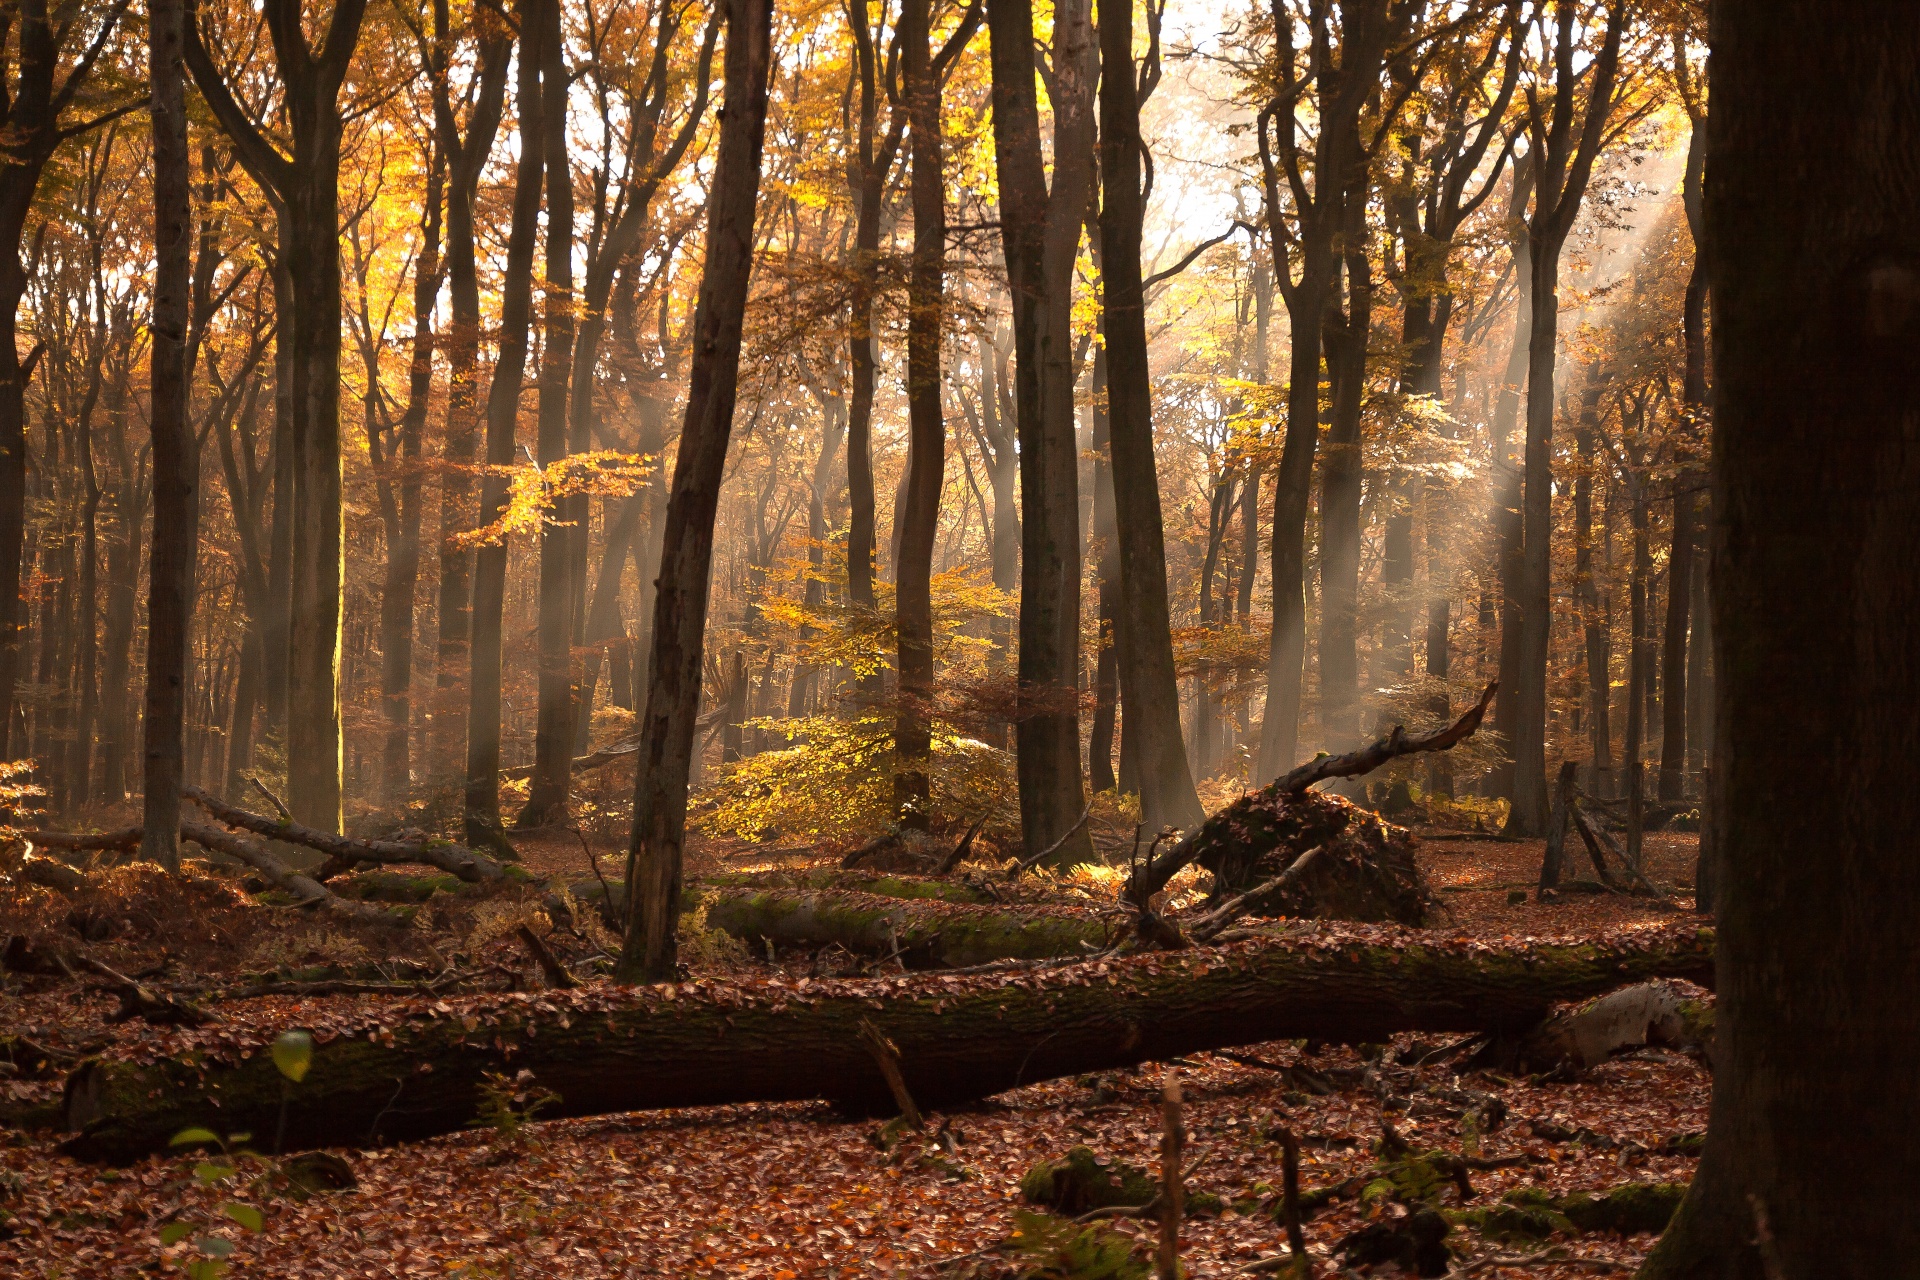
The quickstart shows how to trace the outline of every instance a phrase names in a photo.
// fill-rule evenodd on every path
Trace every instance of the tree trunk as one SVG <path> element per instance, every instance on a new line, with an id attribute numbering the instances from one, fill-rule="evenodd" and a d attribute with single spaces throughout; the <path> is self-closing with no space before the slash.
<path id="1" fill-rule="evenodd" d="M 1097 644 L 1094 684 L 1094 710 L 1090 727 L 1089 756 L 1090 787 L 1095 794 L 1115 790 L 1118 784 L 1114 770 L 1114 752 L 1120 696 L 1119 649 L 1122 642 L 1119 603 L 1119 571 L 1111 465 L 1105 343 L 1094 348 L 1091 382 L 1092 449 L 1094 453 L 1092 539 L 1096 546 Z"/>
<path id="2" fill-rule="evenodd" d="M 546 236 L 543 338 L 539 382 L 537 458 L 544 469 L 564 461 L 569 452 L 569 384 L 575 333 L 572 261 L 574 205 L 567 137 L 568 74 L 562 37 L 559 0 L 548 0 L 541 5 L 542 99 L 546 177 Z M 572 661 L 575 574 L 573 540 L 590 535 L 584 511 L 567 509 L 580 506 L 570 497 L 557 500 L 540 527 L 537 626 L 538 663 L 535 762 L 527 801 L 515 821 L 520 828 L 535 828 L 565 821 L 573 751 L 576 689 Z"/>
<path id="3" fill-rule="evenodd" d="M 1579 463 L 1574 479 L 1573 496 L 1575 551 L 1573 596 L 1582 621 L 1589 703 L 1588 714 L 1591 784 L 1596 793 L 1609 794 L 1612 760 L 1610 708 L 1611 692 L 1611 638 L 1610 589 L 1603 593 L 1596 576 L 1593 551 L 1592 501 L 1598 425 L 1597 407 L 1603 389 L 1598 371 L 1589 368 L 1576 434 Z"/>
<path id="4" fill-rule="evenodd" d="M 1344 254 L 1347 302 L 1345 315 L 1330 301 L 1323 334 L 1330 391 L 1330 423 L 1321 473 L 1321 592 L 1319 665 L 1322 748 L 1336 753 L 1358 744 L 1362 733 L 1355 706 L 1359 680 L 1357 648 L 1363 469 L 1361 427 L 1371 317 L 1369 268 L 1364 250 Z M 1365 188 L 1350 194 L 1351 219 L 1347 231 L 1350 238 L 1364 228 L 1356 225 L 1364 211 Z"/>
<path id="5" fill-rule="evenodd" d="M 1159 953 L 1019 974 L 931 975 L 910 979 L 811 981 L 807 989 L 710 983 L 547 992 L 531 1005 L 522 997 L 454 997 L 448 1015 L 379 1027 L 380 1014 L 330 1030 L 286 1108 L 284 1082 L 265 1052 L 240 1060 L 96 1057 L 73 1073 L 66 1088 L 67 1152 L 85 1159 L 127 1160 L 165 1149 L 175 1132 L 217 1113 L 223 1126 L 272 1132 L 284 1112 L 286 1145 L 292 1148 L 416 1138 L 459 1131 L 473 1120 L 486 1073 L 525 1071 L 561 1096 L 551 1116 L 824 1097 L 855 1110 L 886 1110 L 892 1097 L 858 1030 L 864 1018 L 895 1043 L 908 1091 L 924 1107 L 953 1107 L 1023 1084 L 1284 1037 L 1378 1043 L 1399 1032 L 1523 1031 L 1542 1022 L 1556 1001 L 1582 999 L 1652 976 L 1707 978 L 1714 958 L 1711 932 L 1689 927 L 1636 933 L 1628 943 L 1471 948 L 1417 933 L 1385 945 L 1346 939 L 1340 933 L 1177 954 Z"/>
<path id="6" fill-rule="evenodd" d="M 1049 190 L 1042 155 L 1030 0 L 989 0 L 993 121 L 1003 243 L 1012 299 L 1015 358 L 1014 403 L 1023 508 L 1016 739 L 1016 760 L 1024 845 L 1033 854 L 1052 847 L 1054 861 L 1065 866 L 1091 860 L 1091 841 L 1078 819 L 1085 807 L 1078 718 L 1081 568 L 1071 295 L 1074 266 L 1092 184 L 1092 96 L 1095 65 L 1086 0 L 1067 0 L 1055 9 L 1051 97 L 1054 109 L 1053 182 Z"/>
<path id="7" fill-rule="evenodd" d="M 1140 258 L 1144 213 L 1137 77 L 1133 56 L 1132 0 L 1099 0 L 1100 230 L 1111 474 L 1120 579 L 1119 626 L 1129 639 L 1120 653 L 1120 683 L 1129 723 L 1137 735 L 1143 819 L 1149 831 L 1189 827 L 1203 818 L 1181 732 L 1179 692 L 1172 649 L 1161 500 L 1154 449 L 1152 389 Z"/>
<path id="8" fill-rule="evenodd" d="M 1677 801 L 1683 797 L 1688 741 L 1687 709 L 1688 631 L 1692 595 L 1695 497 L 1683 476 L 1674 480 L 1678 490 L 1672 498 L 1672 535 L 1668 568 L 1667 602 L 1662 663 L 1662 743 L 1657 797 L 1663 801 Z"/>
<path id="9" fill-rule="evenodd" d="M 408 401 L 400 423 L 396 462 L 400 473 L 392 506 L 394 519 L 387 531 L 388 544 L 380 614 L 382 702 L 387 724 L 383 753 L 381 790 L 389 805 L 403 806 L 412 791 L 411 729 L 414 616 L 421 551 L 421 466 L 425 423 L 431 391 L 434 343 L 432 316 L 441 278 L 440 240 L 443 167 L 437 146 L 431 149 L 421 245 L 414 267 L 414 333 L 409 369 Z"/>
<path id="10" fill-rule="evenodd" d="M 930 822 L 931 703 L 934 683 L 933 621 L 931 597 L 932 555 L 937 534 L 946 445 L 942 405 L 941 354 L 946 223 L 942 163 L 941 87 L 933 63 L 930 32 L 931 0 L 904 0 L 900 20 L 904 96 L 911 126 L 911 194 L 914 228 L 909 285 L 907 390 L 910 444 L 908 473 L 896 518 L 901 537 L 895 567 L 898 690 L 895 736 L 894 808 L 901 827 L 926 830 Z"/>
<path id="11" fill-rule="evenodd" d="M 184 742 L 194 576 L 198 545 L 198 451 L 190 417 L 187 336 L 191 306 L 192 243 L 191 172 L 182 67 L 186 14 L 184 0 L 157 0 L 151 7 L 149 71 L 156 265 L 151 323 L 150 410 L 153 468 L 154 527 L 148 600 L 148 663 L 144 722 L 142 857 L 177 872 L 180 793 L 185 781 Z"/>
<path id="12" fill-rule="evenodd" d="M 1822 1275 L 1838 1280 L 1904 1274 L 1920 1254 L 1920 1217 L 1861 1194 L 1863 1171 L 1899 1205 L 1920 1178 L 1920 1093 L 1887 1065 L 1910 1053 L 1920 954 L 1908 942 L 1920 876 L 1911 841 L 1920 813 L 1912 708 L 1920 702 L 1920 605 L 1910 561 L 1920 534 L 1920 458 L 1911 439 L 1920 404 L 1910 359 L 1920 338 L 1920 266 L 1912 213 L 1919 204 L 1920 30 L 1904 4 L 1728 1 L 1712 8 L 1712 110 L 1708 128 L 1706 230 L 1713 270 L 1715 368 L 1711 581 L 1717 677 L 1712 802 L 1722 865 L 1717 908 L 1725 945 L 1716 1018 L 1714 1093 L 1705 1150 L 1687 1198 L 1640 1273 L 1649 1280 L 1741 1280 Z"/>
<path id="13" fill-rule="evenodd" d="M 1593 21 L 1606 24 L 1598 50 L 1577 56 L 1573 31 L 1578 6 L 1567 2 L 1556 5 L 1557 28 L 1552 55 L 1554 95 L 1549 107 L 1530 95 L 1534 136 L 1546 143 L 1530 167 L 1535 188 L 1534 209 L 1528 225 L 1532 304 L 1529 343 L 1520 590 L 1513 602 L 1519 614 L 1519 653 L 1512 686 L 1514 717 L 1510 738 L 1515 772 L 1507 835 L 1544 835 L 1550 806 L 1546 777 L 1547 663 L 1551 624 L 1552 445 L 1558 329 L 1558 273 L 1560 254 L 1578 213 L 1613 110 L 1621 44 L 1629 17 L 1624 0 L 1614 0 L 1603 17 L 1594 10 Z M 1587 80 L 1586 101 L 1578 101 L 1575 85 Z"/>
<path id="14" fill-rule="evenodd" d="M 708 211 L 706 249 L 693 333 L 689 392 L 665 519 L 654 607 L 646 709 L 637 727 L 642 756 L 636 768 L 634 818 L 627 870 L 628 925 L 618 968 L 622 980 L 670 980 L 677 974 L 677 906 L 680 894 L 686 803 L 700 699 L 714 523 L 730 440 L 753 244 L 768 93 L 771 0 L 727 0 L 727 38 L 724 65 L 725 98 Z"/>
<path id="15" fill-rule="evenodd" d="M 545 24 L 540 11 L 542 0 L 524 0 L 517 12 L 521 35 L 517 74 L 517 104 L 519 146 L 502 297 L 499 348 L 486 403 L 486 460 L 489 468 L 503 469 L 515 464 L 515 434 L 525 370 L 531 314 L 532 274 L 544 163 L 545 133 L 541 76 Z M 508 548 L 504 535 L 477 549 L 474 573 L 468 683 L 467 755 L 464 804 L 466 837 L 470 844 L 499 848 L 500 838 L 499 784 L 503 671 L 502 634 Z M 507 506 L 510 481 L 497 470 L 490 470 L 481 484 L 481 524 L 496 522 Z"/>

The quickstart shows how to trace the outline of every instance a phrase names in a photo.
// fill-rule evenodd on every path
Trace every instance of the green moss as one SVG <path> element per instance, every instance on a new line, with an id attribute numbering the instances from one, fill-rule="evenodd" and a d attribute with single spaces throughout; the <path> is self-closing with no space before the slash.
<path id="1" fill-rule="evenodd" d="M 1583 1192 L 1562 1198 L 1558 1208 L 1582 1231 L 1610 1231 L 1625 1235 L 1663 1231 L 1685 1195 L 1686 1185 L 1677 1183 L 1631 1183 L 1614 1188 L 1598 1197 Z"/>
<path id="2" fill-rule="evenodd" d="M 1032 1167 L 1020 1180 L 1020 1192 L 1027 1201 L 1073 1217 L 1100 1208 L 1145 1205 L 1157 1195 L 1156 1182 L 1140 1168 L 1118 1161 L 1103 1161 L 1085 1145 L 1073 1147 L 1063 1158 L 1043 1161 Z M 1219 1202 L 1217 1196 L 1212 1199 L 1216 1208 Z"/>
<path id="3" fill-rule="evenodd" d="M 360 900 L 400 903 L 418 903 L 427 901 L 437 893 L 458 894 L 471 891 L 472 886 L 449 873 L 410 875 L 388 871 L 370 871 L 357 874 L 333 886 L 342 896 Z"/>
<path id="4" fill-rule="evenodd" d="M 1016 1211 L 1015 1230 L 1009 1244 L 1021 1261 L 1017 1280 L 1146 1280 L 1152 1273 L 1145 1260 L 1136 1256 L 1134 1239 L 1099 1224 L 1082 1227 L 1039 1212 Z"/>
<path id="5" fill-rule="evenodd" d="M 1457 1224 L 1469 1226 L 1490 1240 L 1511 1244 L 1529 1240 L 1544 1240 L 1555 1234 L 1608 1231 L 1626 1235 L 1663 1231 L 1685 1193 L 1685 1185 L 1670 1183 L 1632 1183 L 1616 1187 L 1597 1196 L 1583 1191 L 1556 1198 L 1532 1186 L 1509 1191 L 1497 1205 L 1448 1212 L 1447 1217 Z"/>

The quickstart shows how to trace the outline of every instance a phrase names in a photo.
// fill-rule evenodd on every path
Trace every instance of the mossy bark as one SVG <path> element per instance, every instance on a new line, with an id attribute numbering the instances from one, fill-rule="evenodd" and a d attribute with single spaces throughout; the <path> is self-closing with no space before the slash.
<path id="1" fill-rule="evenodd" d="M 825 1097 L 855 1109 L 889 1110 L 890 1092 L 859 1031 L 869 1019 L 897 1046 L 906 1085 L 924 1108 L 959 1104 L 1027 1083 L 1224 1047 L 1298 1036 L 1367 1043 L 1403 1030 L 1456 1032 L 1533 1026 L 1554 1004 L 1657 975 L 1706 977 L 1715 947 L 1710 930 L 1666 929 L 1618 942 L 1493 948 L 1411 932 L 1367 946 L 1335 935 L 1238 944 L 1206 952 L 1156 953 L 1042 971 L 739 985 L 706 982 L 389 1002 L 319 1021 L 310 1073 L 289 1090 L 263 1050 L 282 1026 L 260 1025 L 252 1044 L 228 1027 L 174 1033 L 172 1050 L 148 1062 L 117 1054 L 90 1059 L 68 1077 L 69 1153 L 90 1159 L 130 1159 L 165 1148 L 173 1133 L 194 1124 L 230 1131 L 275 1132 L 286 1098 L 285 1133 L 289 1149 L 420 1137 L 456 1131 L 473 1119 L 485 1073 L 527 1071 L 562 1098 L 553 1115 Z M 149 1057 L 151 1046 L 129 1044 L 123 1052 Z"/>

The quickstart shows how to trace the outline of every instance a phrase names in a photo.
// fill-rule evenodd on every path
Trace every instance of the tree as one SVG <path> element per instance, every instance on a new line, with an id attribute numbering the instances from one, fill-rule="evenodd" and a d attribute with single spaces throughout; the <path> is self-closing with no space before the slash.
<path id="1" fill-rule="evenodd" d="M 910 127 L 911 183 L 914 229 L 908 304 L 908 393 L 910 445 L 904 500 L 896 517 L 901 530 L 896 576 L 896 625 L 898 660 L 895 785 L 897 814 L 902 825 L 925 829 L 929 821 L 930 785 L 926 770 L 931 751 L 931 704 L 934 676 L 934 642 L 931 591 L 932 562 L 946 458 L 941 347 L 943 335 L 946 228 L 942 108 L 942 84 L 979 24 L 979 3 L 970 4 L 957 30 L 936 54 L 931 43 L 932 0 L 904 0 L 901 13 L 902 91 Z"/>
<path id="2" fill-rule="evenodd" d="M 12 57 L 0 67 L 0 125 L 12 141 L 0 156 L 0 756 L 11 758 L 27 745 L 13 736 L 17 687 L 22 671 L 24 621 L 20 604 L 27 489 L 25 389 L 41 352 L 20 356 L 17 343 L 18 309 L 29 279 L 19 254 L 22 238 L 46 166 L 62 142 L 136 108 L 134 102 L 104 108 L 90 101 L 90 78 L 130 0 L 117 0 L 98 15 L 94 29 L 62 79 L 61 62 L 81 24 L 67 19 L 55 21 L 45 0 L 27 0 L 0 16 L 0 32 L 19 25 Z M 74 120 L 70 113 L 83 106 L 97 108 L 91 119 Z"/>
<path id="3" fill-rule="evenodd" d="M 1581 6 L 1568 0 L 1555 0 L 1548 83 L 1528 88 L 1528 127 L 1534 202 L 1527 226 L 1531 297 L 1526 406 L 1526 434 L 1518 591 L 1506 604 L 1519 618 L 1518 653 L 1513 687 L 1511 745 L 1515 772 L 1508 834 L 1544 836 L 1550 803 L 1545 765 L 1547 653 L 1551 618 L 1552 440 L 1559 313 L 1559 266 L 1562 249 L 1577 216 L 1594 164 L 1613 129 L 1622 127 L 1615 114 L 1623 88 L 1619 52 L 1630 17 L 1626 0 L 1613 0 L 1607 11 L 1598 49 L 1585 56 L 1576 50 L 1575 32 Z M 1651 109 L 1650 103 L 1629 116 L 1629 122 Z M 1545 28 L 1543 5 L 1535 18 Z"/>
<path id="4" fill-rule="evenodd" d="M 198 518 L 199 453 L 189 413 L 188 330 L 191 309 L 192 261 L 191 153 L 189 148 L 182 63 L 187 21 L 185 0 L 159 0 L 151 6 L 149 31 L 155 261 L 150 425 L 154 471 L 154 528 L 148 603 L 148 664 L 144 723 L 143 857 L 177 871 L 180 794 L 185 781 L 184 729 Z"/>
<path id="5" fill-rule="evenodd" d="M 1909 560 L 1920 531 L 1920 459 L 1910 441 L 1920 402 L 1910 359 L 1920 336 L 1920 257 L 1912 214 L 1920 199 L 1920 28 L 1902 3 L 1721 0 L 1713 6 L 1704 216 L 1714 319 L 1711 591 L 1717 666 L 1713 798 L 1721 839 L 1715 1085 L 1706 1147 L 1687 1198 L 1640 1273 L 1644 1280 L 1759 1280 L 1772 1276 L 1876 1277 L 1904 1273 L 1920 1253 L 1920 1217 L 1897 1208 L 1920 1171 L 1920 1095 L 1885 1065 L 1909 1051 L 1920 955 L 1903 941 L 1920 893 L 1920 864 L 1909 853 L 1920 810 L 1912 710 L 1920 701 L 1920 623 Z M 1861 1190 L 1861 1171 L 1891 1190 L 1888 1202 Z"/>
<path id="6" fill-rule="evenodd" d="M 519 148 L 502 293 L 499 349 L 487 397 L 485 456 L 488 468 L 481 488 L 482 527 L 494 524 L 506 512 L 510 494 L 506 471 L 515 461 L 515 434 L 526 364 L 532 301 L 532 270 L 545 159 L 542 34 L 545 29 L 538 9 L 557 0 L 523 0 L 516 13 L 520 33 L 516 85 Z M 508 551 L 505 533 L 496 533 L 477 550 L 473 585 L 464 802 L 467 841 L 496 847 L 500 846 L 499 775 L 501 761 L 502 635 Z"/>
<path id="7" fill-rule="evenodd" d="M 340 648 L 342 593 L 340 388 L 341 274 L 338 190 L 344 116 L 338 101 L 359 37 L 366 0 L 338 0 L 317 51 L 310 42 L 299 0 L 269 0 L 262 6 L 281 83 L 289 154 L 246 111 L 208 50 L 198 18 L 189 15 L 184 56 L 194 80 L 243 167 L 280 213 L 290 306 L 283 310 L 291 403 L 291 603 L 285 667 L 289 678 L 287 721 L 288 805 L 297 818 L 336 831 L 341 821 Z"/>
<path id="8" fill-rule="evenodd" d="M 1257 760 L 1257 776 L 1268 777 L 1289 766 L 1296 756 L 1305 654 L 1306 531 L 1319 423 L 1323 324 L 1339 267 L 1338 237 L 1349 224 L 1348 193 L 1367 190 L 1363 172 L 1370 158 L 1359 128 L 1360 113 L 1378 90 L 1380 69 L 1396 33 L 1404 34 L 1418 5 L 1400 1 L 1358 0 L 1315 0 L 1308 8 L 1304 67 L 1296 40 L 1299 28 L 1290 5 L 1276 0 L 1272 7 L 1275 38 L 1276 91 L 1258 115 L 1257 134 L 1274 276 L 1290 318 L 1290 365 L 1284 449 L 1276 474 L 1272 539 L 1273 613 L 1266 705 Z M 1300 112 L 1310 105 L 1318 132 L 1304 130 Z"/>
<path id="9" fill-rule="evenodd" d="M 1179 694 L 1172 650 L 1159 481 L 1154 455 L 1152 399 L 1140 246 L 1147 194 L 1142 190 L 1139 100 L 1159 76 L 1158 17 L 1150 4 L 1149 54 L 1137 80 L 1133 54 L 1133 0 L 1100 0 L 1100 234 L 1107 409 L 1115 539 L 1120 579 L 1118 630 L 1127 637 L 1118 653 L 1121 696 L 1127 721 L 1138 742 L 1143 819 L 1150 830 L 1191 827 L 1203 818 L 1181 732 Z"/>
<path id="10" fill-rule="evenodd" d="M 1048 181 L 1041 144 L 1032 7 L 1028 0 L 988 0 L 995 160 L 1001 200 L 1001 234 L 1011 295 L 1015 356 L 1014 415 L 1018 440 L 1022 506 L 1016 757 L 1024 843 L 1033 854 L 1050 849 L 1062 865 L 1091 860 L 1091 843 L 1079 818 L 1084 809 L 1078 714 L 1081 571 L 1071 292 L 1073 270 L 1092 186 L 1094 51 L 1087 0 L 1069 0 L 1055 7 L 1050 83 L 1054 122 L 1052 182 Z"/>
<path id="11" fill-rule="evenodd" d="M 753 246 L 769 88 L 771 0 L 726 0 L 727 32 L 720 136 L 708 206 L 707 246 L 694 327 L 689 395 L 668 500 L 655 600 L 645 711 L 640 724 L 633 825 L 626 875 L 628 923 L 616 975 L 625 982 L 673 980 L 677 973 L 677 937 L 687 794 L 700 696 L 715 521 L 731 433 Z"/>

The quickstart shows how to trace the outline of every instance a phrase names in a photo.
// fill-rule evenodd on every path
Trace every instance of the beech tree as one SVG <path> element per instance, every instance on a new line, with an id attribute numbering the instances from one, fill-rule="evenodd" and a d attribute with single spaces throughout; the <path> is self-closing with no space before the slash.
<path id="1" fill-rule="evenodd" d="M 1687 1198 L 1640 1273 L 1646 1280 L 1891 1275 L 1920 1250 L 1920 1220 L 1861 1198 L 1858 1170 L 1901 1186 L 1918 1169 L 1909 1134 L 1920 1100 L 1884 1063 L 1911 1040 L 1907 993 L 1920 978 L 1920 961 L 1899 940 L 1920 889 L 1920 868 L 1907 852 L 1920 798 L 1910 781 L 1920 763 L 1908 725 L 1920 693 L 1908 556 L 1920 528 L 1920 479 L 1909 437 L 1918 405 L 1908 360 L 1920 335 L 1920 268 L 1911 221 L 1920 186 L 1911 158 L 1920 147 L 1920 29 L 1902 4 L 1721 1 L 1712 7 L 1704 214 L 1713 313 L 1712 601 L 1717 664 L 1713 805 L 1718 817 L 1718 1042 L 1707 1144 Z M 1777 732 L 1792 723 L 1822 745 L 1810 758 Z"/>

